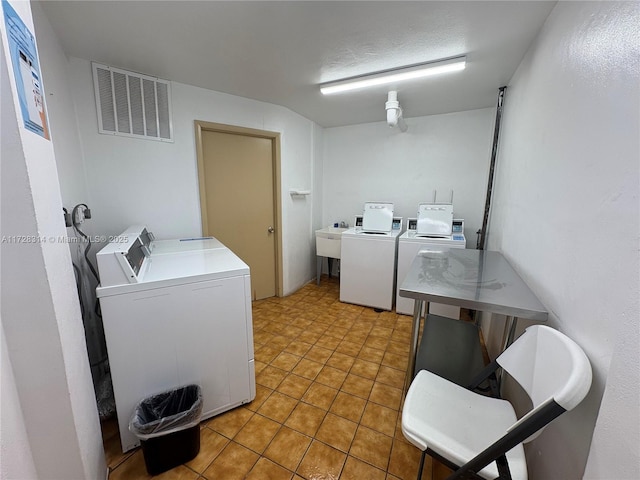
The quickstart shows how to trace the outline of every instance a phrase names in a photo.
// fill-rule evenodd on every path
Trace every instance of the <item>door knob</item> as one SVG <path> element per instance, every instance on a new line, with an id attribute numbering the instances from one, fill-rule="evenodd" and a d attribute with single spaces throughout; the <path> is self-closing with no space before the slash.
<path id="1" fill-rule="evenodd" d="M 275 230 L 274 229 L 271 225 L 269 228 L 268 226 L 268 232 L 270 233 L 274 233 Z"/>

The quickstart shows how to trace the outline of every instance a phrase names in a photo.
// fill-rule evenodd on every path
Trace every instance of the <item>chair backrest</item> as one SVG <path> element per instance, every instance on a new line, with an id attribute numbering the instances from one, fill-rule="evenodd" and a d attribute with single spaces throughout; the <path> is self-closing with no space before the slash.
<path id="1" fill-rule="evenodd" d="M 576 343 L 560 332 L 547 326 L 536 325 L 527 328 L 523 334 L 496 359 L 497 363 L 512 377 L 516 380 L 527 393 L 532 401 L 533 408 L 527 415 L 531 415 L 547 403 L 553 401 L 567 411 L 572 409 L 582 401 L 590 389 L 592 378 L 591 366 L 584 352 Z"/>

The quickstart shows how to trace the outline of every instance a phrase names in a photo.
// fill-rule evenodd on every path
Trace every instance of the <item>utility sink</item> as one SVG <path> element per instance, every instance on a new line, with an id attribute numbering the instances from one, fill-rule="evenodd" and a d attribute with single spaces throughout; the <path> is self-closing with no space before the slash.
<path id="1" fill-rule="evenodd" d="M 316 255 L 322 257 L 335 258 L 339 259 L 341 250 L 341 236 L 343 232 L 347 230 L 346 228 L 328 227 L 316 231 Z"/>
<path id="2" fill-rule="evenodd" d="M 332 259 L 340 259 L 341 255 L 341 235 L 348 228 L 328 227 L 316 231 L 316 244 L 317 266 L 317 283 L 319 284 L 322 271 L 323 258 L 327 258 L 329 276 L 331 277 L 332 265 Z"/>

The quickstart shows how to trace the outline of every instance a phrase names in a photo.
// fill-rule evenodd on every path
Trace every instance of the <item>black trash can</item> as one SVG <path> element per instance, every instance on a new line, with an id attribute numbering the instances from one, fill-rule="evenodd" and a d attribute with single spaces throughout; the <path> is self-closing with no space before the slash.
<path id="1" fill-rule="evenodd" d="M 140 439 L 146 468 L 150 475 L 156 475 L 189 461 L 198 455 L 200 447 L 200 422 L 202 411 L 202 397 L 200 385 L 188 385 L 179 388 L 163 392 L 144 399 L 136 407 L 133 415 L 129 424 L 129 430 Z"/>

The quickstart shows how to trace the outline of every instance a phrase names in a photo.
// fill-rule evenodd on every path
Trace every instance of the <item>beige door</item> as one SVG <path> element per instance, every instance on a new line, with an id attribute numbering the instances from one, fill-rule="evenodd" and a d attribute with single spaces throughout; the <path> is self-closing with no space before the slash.
<path id="1" fill-rule="evenodd" d="M 200 142 L 198 156 L 203 229 L 204 234 L 216 237 L 249 265 L 251 272 L 252 295 L 254 300 L 271 297 L 278 294 L 279 279 L 278 270 L 279 263 L 277 181 L 277 134 L 223 126 L 214 126 L 196 121 L 196 131 L 200 130 Z"/>

